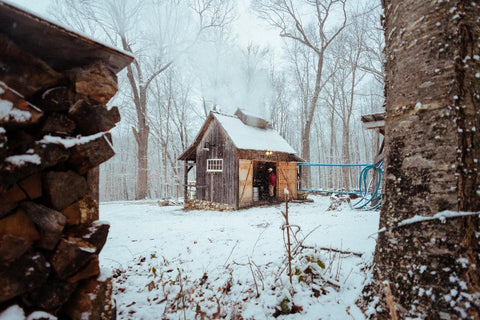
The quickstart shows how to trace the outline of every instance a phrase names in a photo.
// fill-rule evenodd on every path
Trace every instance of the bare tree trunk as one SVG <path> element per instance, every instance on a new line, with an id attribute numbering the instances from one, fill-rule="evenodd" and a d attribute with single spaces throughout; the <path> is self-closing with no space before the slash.
<path id="1" fill-rule="evenodd" d="M 149 129 L 147 125 L 143 129 L 139 128 L 138 132 L 134 129 L 133 130 L 137 144 L 137 173 L 136 192 L 135 199 L 146 199 L 148 192 L 149 179 L 148 172 L 148 145 Z M 142 132 L 141 134 L 137 133 Z"/>
<path id="2" fill-rule="evenodd" d="M 303 118 L 301 140 L 302 152 L 302 156 L 305 160 L 310 161 L 310 137 L 313 119 L 315 114 L 320 93 L 328 80 L 333 75 L 331 74 L 326 77 L 323 73 L 324 59 L 328 48 L 346 26 L 346 17 L 345 0 L 324 0 L 297 2 L 282 0 L 277 1 L 271 0 L 256 0 L 254 3 L 260 16 L 272 25 L 280 30 L 280 36 L 294 40 L 298 44 L 314 54 L 316 58 L 315 75 L 315 80 L 312 94 L 304 97 L 308 97 L 308 102 L 302 113 Z M 315 32 L 309 32 L 310 26 L 302 23 L 303 18 L 298 8 L 302 6 L 308 6 L 315 14 L 317 28 Z M 343 12 L 343 17 L 337 14 L 335 23 L 339 24 L 327 33 L 329 16 L 335 9 L 339 10 L 338 13 Z M 302 184 L 308 187 L 310 184 L 310 168 L 305 166 L 302 170 Z M 302 94 L 311 90 L 308 83 L 301 83 L 300 86 L 307 87 Z"/>
<path id="3" fill-rule="evenodd" d="M 147 123 L 146 112 L 146 90 L 148 89 L 143 86 L 136 87 L 135 80 L 131 80 L 133 76 L 130 69 L 128 71 L 128 75 L 132 88 L 135 92 L 139 92 L 138 97 L 134 99 L 137 113 L 137 128 L 132 128 L 137 145 L 137 166 L 136 199 L 145 199 L 147 196 L 149 182 L 148 175 L 148 145 L 150 129 Z"/>
<path id="4" fill-rule="evenodd" d="M 342 144 L 342 159 L 346 165 L 351 163 L 350 156 L 350 136 L 349 127 L 344 125 L 343 131 Z M 351 171 L 350 167 L 343 167 L 343 185 L 348 192 L 350 189 L 350 171 Z"/>
<path id="5" fill-rule="evenodd" d="M 387 231 L 379 232 L 374 261 L 374 282 L 364 293 L 372 305 L 374 296 L 381 298 L 377 318 L 390 319 L 389 312 L 394 307 L 400 318 L 457 319 L 480 319 L 480 247 L 478 237 L 480 226 L 478 214 L 480 203 L 478 164 L 480 153 L 479 115 L 480 103 L 478 92 L 480 85 L 480 31 L 478 3 L 469 1 L 443 1 L 384 0 L 386 48 L 386 123 L 385 194 L 379 225 Z M 444 209 L 453 214 L 459 211 L 466 215 L 440 219 L 430 218 Z M 400 226 L 398 222 L 417 216 L 430 217 L 428 221 L 410 223 Z M 385 283 L 391 290 L 391 304 L 386 304 Z"/>

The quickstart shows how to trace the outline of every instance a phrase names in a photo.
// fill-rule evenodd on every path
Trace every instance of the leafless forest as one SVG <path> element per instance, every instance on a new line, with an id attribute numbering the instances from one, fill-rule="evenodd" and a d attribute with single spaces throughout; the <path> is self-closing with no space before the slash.
<path id="1" fill-rule="evenodd" d="M 182 196 L 183 168 L 177 157 L 193 140 L 209 111 L 214 109 L 231 114 L 238 107 L 265 117 L 296 150 L 301 157 L 311 162 L 330 163 L 358 163 L 372 162 L 379 144 L 376 133 L 362 129 L 359 115 L 383 111 L 383 78 L 382 63 L 383 33 L 380 19 L 382 11 L 378 0 L 352 1 L 345 0 L 299 1 L 252 0 L 251 4 L 232 0 L 96 1 L 55 0 L 48 14 L 65 25 L 132 54 L 136 59 L 119 77 L 120 91 L 111 104 L 120 107 L 123 122 L 112 131 L 117 156 L 101 166 L 100 192 L 101 200 L 160 198 L 175 198 Z M 254 34 L 259 28 L 269 30 L 264 42 L 242 38 L 242 30 L 251 29 Z M 315 174 L 303 177 L 305 184 L 320 178 Z"/>

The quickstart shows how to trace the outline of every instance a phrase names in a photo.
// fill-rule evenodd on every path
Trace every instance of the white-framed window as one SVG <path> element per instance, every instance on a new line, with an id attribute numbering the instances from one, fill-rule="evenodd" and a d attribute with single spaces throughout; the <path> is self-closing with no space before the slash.
<path id="1" fill-rule="evenodd" d="M 223 170 L 223 159 L 207 159 L 207 172 L 222 172 Z"/>

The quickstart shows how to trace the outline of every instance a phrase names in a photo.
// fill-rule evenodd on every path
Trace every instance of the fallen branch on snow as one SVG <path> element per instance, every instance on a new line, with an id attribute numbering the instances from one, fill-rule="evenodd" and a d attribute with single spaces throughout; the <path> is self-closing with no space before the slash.
<path id="1" fill-rule="evenodd" d="M 363 253 L 356 252 L 350 251 L 346 251 L 332 248 L 322 247 L 314 247 L 317 249 L 321 250 L 337 252 L 338 253 L 348 255 L 354 255 L 360 257 L 362 257 Z"/>

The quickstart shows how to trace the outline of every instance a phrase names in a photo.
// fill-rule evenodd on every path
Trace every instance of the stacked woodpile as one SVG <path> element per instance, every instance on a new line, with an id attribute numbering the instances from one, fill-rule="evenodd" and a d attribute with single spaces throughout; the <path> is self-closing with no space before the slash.
<path id="1" fill-rule="evenodd" d="M 194 200 L 186 200 L 184 203 L 184 209 L 191 210 L 203 210 L 224 211 L 233 211 L 236 209 L 235 208 L 227 204 L 220 203 L 208 201 L 206 200 L 200 200 L 196 199 Z"/>
<path id="2" fill-rule="evenodd" d="M 27 315 L 33 311 L 42 310 L 63 319 L 115 319 L 115 310 L 111 303 L 111 281 L 100 278 L 99 255 L 106 240 L 110 225 L 98 221 L 99 216 L 98 199 L 95 191 L 98 186 L 97 166 L 114 155 L 108 131 L 120 120 L 118 109 L 114 107 L 109 110 L 105 105 L 117 91 L 117 79 L 115 73 L 100 61 L 60 73 L 56 72 L 43 61 L 23 51 L 7 38 L 0 36 L 0 144 L 0 312 L 15 304 L 21 306 Z"/>

